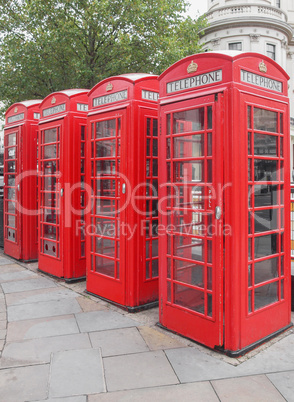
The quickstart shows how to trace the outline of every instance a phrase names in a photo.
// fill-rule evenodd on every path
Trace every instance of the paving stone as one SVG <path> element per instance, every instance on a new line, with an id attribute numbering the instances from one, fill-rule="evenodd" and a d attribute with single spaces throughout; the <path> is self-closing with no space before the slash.
<path id="1" fill-rule="evenodd" d="M 19 342 L 9 343 L 6 344 L 2 354 L 2 358 L 0 360 L 0 367 L 9 367 L 32 364 L 47 363 L 50 361 L 50 354 L 55 352 L 76 349 L 87 349 L 92 348 L 87 334 L 72 334 L 74 335 L 69 335 L 36 339 Z"/>
<path id="2" fill-rule="evenodd" d="M 288 402 L 294 402 L 294 371 L 287 371 L 289 372 L 284 372 L 269 374 L 267 376 L 277 389 Z"/>
<path id="3" fill-rule="evenodd" d="M 0 312 L 2 313 L 6 313 L 6 304 L 4 300 L 0 300 Z"/>
<path id="4" fill-rule="evenodd" d="M 6 330 L 7 325 L 7 321 L 6 320 L 2 321 L 4 320 L 0 321 L 0 330 L 4 330 L 5 329 Z"/>
<path id="5" fill-rule="evenodd" d="M 37 399 L 42 400 L 46 399 L 48 376 L 49 378 L 49 365 L 39 365 L 37 366 L 32 366 L 17 368 L 2 370 L 0 370 L 0 400 L 4 402 L 16 402 L 33 401 Z"/>
<path id="6" fill-rule="evenodd" d="M 12 281 L 24 280 L 34 278 L 38 278 L 38 276 L 30 271 L 26 270 L 21 271 L 17 272 L 1 273 L 1 267 L 0 269 L 0 282 L 2 283 Z"/>
<path id="7" fill-rule="evenodd" d="M 76 314 L 76 318 L 81 332 L 87 332 L 100 331 L 128 327 L 133 327 L 138 325 L 138 323 L 131 319 L 119 313 L 108 310 L 103 311 L 99 311 L 91 312 Z"/>
<path id="8" fill-rule="evenodd" d="M 49 390 L 49 397 L 64 397 L 74 395 L 80 395 L 106 392 L 101 355 L 99 350 L 88 349 L 90 350 L 74 350 L 61 352 L 53 354 L 51 365 L 51 372 Z"/>
<path id="9" fill-rule="evenodd" d="M 38 302 L 58 300 L 62 300 L 68 298 L 76 298 L 78 294 L 68 289 L 64 288 L 60 286 L 55 286 L 57 287 L 29 291 L 25 292 L 13 293 L 6 295 L 6 300 L 7 306 L 32 303 Z"/>
<path id="10" fill-rule="evenodd" d="M 67 316 L 50 317 L 32 320 L 28 320 L 13 322 L 8 323 L 7 334 L 6 342 L 10 342 L 21 341 L 27 339 L 41 338 L 46 337 L 66 335 L 72 334 L 79 333 L 79 331 L 74 315 L 65 315 Z"/>
<path id="11" fill-rule="evenodd" d="M 70 396 L 72 397 L 58 398 L 48 399 L 40 401 L 33 401 L 36 402 L 87 402 L 87 396 Z"/>
<path id="12" fill-rule="evenodd" d="M 7 319 L 7 315 L 6 312 L 2 312 L 1 314 L 0 312 L 0 320 L 3 321 Z"/>
<path id="13" fill-rule="evenodd" d="M 116 391 L 148 387 L 152 387 L 166 385 L 177 384 L 178 380 L 163 351 L 153 351 L 149 352 L 103 358 L 104 363 L 106 383 L 108 391 Z"/>
<path id="14" fill-rule="evenodd" d="M 21 292 L 38 289 L 56 287 L 56 284 L 51 280 L 45 278 L 39 277 L 36 279 L 23 280 L 21 281 L 7 282 L 2 284 L 2 288 L 5 294 L 7 294 L 17 292 Z"/>
<path id="15" fill-rule="evenodd" d="M 204 381 L 214 379 L 219 379 L 233 377 L 237 376 L 237 368 L 219 359 L 209 355 L 204 352 L 192 347 L 185 347 L 187 348 L 167 349 L 165 352 L 169 360 L 179 379 L 182 383 L 198 381 Z"/>
<path id="16" fill-rule="evenodd" d="M 67 299 L 54 301 L 42 302 L 7 307 L 8 319 L 9 322 L 30 319 L 71 314 L 77 313 L 81 311 L 81 309 L 77 301 L 71 298 L 72 299 Z"/>
<path id="17" fill-rule="evenodd" d="M 186 345 L 178 340 L 174 338 L 170 335 L 165 334 L 156 329 L 145 326 L 142 326 L 138 328 L 141 334 L 148 346 L 150 350 L 160 350 L 165 349 L 185 347 Z"/>
<path id="18" fill-rule="evenodd" d="M 209 382 L 197 382 L 199 383 L 173 385 L 161 387 L 149 388 L 133 390 L 113 392 L 109 392 L 105 394 L 91 395 L 88 396 L 88 402 L 148 402 L 152 401 L 157 402 L 186 401 L 208 402 L 218 402 L 219 400 Z"/>
<path id="19" fill-rule="evenodd" d="M 13 263 L 14 264 L 5 265 L 1 265 L 0 268 L 0 272 L 1 274 L 15 272 L 19 272 L 24 271 L 27 269 L 17 264 Z"/>
<path id="20" fill-rule="evenodd" d="M 85 312 L 89 312 L 94 311 L 104 310 L 106 309 L 105 305 L 101 304 L 102 303 L 98 301 L 94 301 L 84 296 L 80 296 L 76 298 L 78 299 L 77 300 L 80 305 L 80 306 L 84 313 Z"/>
<path id="21" fill-rule="evenodd" d="M 10 260 L 5 258 L 1 258 L 0 261 L 0 266 L 2 265 L 6 265 L 15 264 L 14 262 Z"/>
<path id="22" fill-rule="evenodd" d="M 254 401 L 263 402 L 285 402 L 284 398 L 281 395 L 265 375 L 259 375 L 257 376 L 253 376 L 220 380 L 216 381 L 212 381 L 212 385 L 214 388 L 219 398 L 223 402 L 235 402 L 237 398 L 238 402 L 250 402 Z"/>
<path id="23" fill-rule="evenodd" d="M 93 332 L 89 334 L 93 348 L 101 348 L 103 357 L 142 352 L 149 351 L 147 346 L 137 329 L 138 328 L 126 328 L 122 329 L 109 330 L 105 331 Z"/>
<path id="24" fill-rule="evenodd" d="M 294 334 L 291 334 L 280 340 L 261 352 L 250 359 L 241 364 L 237 369 L 238 375 L 248 375 L 268 373 L 282 371 L 294 370 Z"/>
<path id="25" fill-rule="evenodd" d="M 1 340 L 5 339 L 6 335 L 6 330 L 0 330 L 0 340 Z"/>

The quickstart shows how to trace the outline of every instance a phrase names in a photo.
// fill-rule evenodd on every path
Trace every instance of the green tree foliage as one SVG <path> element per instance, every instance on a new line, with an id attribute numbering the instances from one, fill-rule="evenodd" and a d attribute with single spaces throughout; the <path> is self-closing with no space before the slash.
<path id="1" fill-rule="evenodd" d="M 185 0 L 0 0 L 0 98 L 4 103 L 4 109 L 15 102 L 27 99 L 43 98 L 52 92 L 68 88 L 91 88 L 102 79 L 110 76 L 130 72 L 142 72 L 159 74 L 176 61 L 187 55 L 200 52 L 202 47 L 198 44 L 199 32 L 206 24 L 203 18 L 196 19 L 182 17 L 187 4 Z"/>

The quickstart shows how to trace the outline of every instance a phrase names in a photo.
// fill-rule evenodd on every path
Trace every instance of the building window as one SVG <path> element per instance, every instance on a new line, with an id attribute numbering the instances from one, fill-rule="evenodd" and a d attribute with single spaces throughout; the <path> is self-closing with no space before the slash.
<path id="1" fill-rule="evenodd" d="M 229 50 L 236 50 L 241 51 L 242 49 L 242 43 L 240 42 L 236 42 L 232 43 L 229 43 Z"/>
<path id="2" fill-rule="evenodd" d="M 271 58 L 271 59 L 276 60 L 276 46 L 271 44 L 267 44 L 266 47 L 266 55 Z"/>
<path id="3" fill-rule="evenodd" d="M 276 0 L 276 7 L 279 8 L 281 7 L 280 0 Z"/>

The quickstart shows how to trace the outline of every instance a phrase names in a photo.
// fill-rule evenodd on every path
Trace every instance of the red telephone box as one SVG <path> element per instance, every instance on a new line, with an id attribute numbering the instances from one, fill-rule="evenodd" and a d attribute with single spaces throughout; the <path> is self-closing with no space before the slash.
<path id="1" fill-rule="evenodd" d="M 64 279 L 68 281 L 85 277 L 85 257 L 84 212 L 86 199 L 85 194 L 85 158 L 86 120 L 88 105 L 87 90 L 81 89 L 71 89 L 54 93 L 47 96 L 40 106 L 41 117 L 39 124 L 39 164 L 40 168 L 39 181 L 39 198 L 40 208 L 39 231 L 39 270 Z"/>
<path id="2" fill-rule="evenodd" d="M 160 140 L 160 156 L 162 163 L 159 170 L 161 223 L 165 226 L 164 235 L 160 236 L 160 322 L 163 326 L 212 348 L 220 348 L 232 356 L 240 355 L 290 325 L 290 208 L 289 123 L 288 76 L 273 60 L 255 53 L 222 52 L 199 54 L 185 58 L 167 69 L 160 77 L 160 114 L 162 133 Z"/>
<path id="3" fill-rule="evenodd" d="M 101 81 L 89 93 L 88 140 L 87 182 L 92 187 L 92 208 L 87 218 L 87 291 L 123 306 L 130 311 L 153 306 L 158 298 L 158 182 L 158 122 L 157 115 L 158 85 L 157 76 L 144 74 L 126 74 Z"/>
<path id="4" fill-rule="evenodd" d="M 13 104 L 7 111 L 5 117 L 4 140 L 4 223 L 4 252 L 14 258 L 19 260 L 30 261 L 37 260 L 38 256 L 38 237 L 37 228 L 38 224 L 37 197 L 37 144 L 38 122 L 40 117 L 39 106 L 42 100 L 31 100 Z"/>

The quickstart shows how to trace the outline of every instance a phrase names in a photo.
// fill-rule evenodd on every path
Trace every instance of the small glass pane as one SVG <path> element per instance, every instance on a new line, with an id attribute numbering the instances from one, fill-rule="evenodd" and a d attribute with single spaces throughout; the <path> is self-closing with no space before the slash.
<path id="1" fill-rule="evenodd" d="M 251 134 L 249 131 L 248 136 L 248 155 L 252 155 L 252 147 L 251 138 Z"/>
<path id="2" fill-rule="evenodd" d="M 57 141 L 57 128 L 52 128 L 54 129 L 49 129 L 44 131 L 44 143 L 52 143 Z"/>
<path id="3" fill-rule="evenodd" d="M 192 132 L 197 131 L 204 130 L 204 108 L 198 108 L 200 109 L 195 109 L 178 112 L 173 114 L 173 133 L 179 133 Z"/>
<path id="4" fill-rule="evenodd" d="M 12 215 L 7 215 L 7 226 L 8 226 L 12 228 L 16 228 L 16 216 Z"/>
<path id="5" fill-rule="evenodd" d="M 248 159 L 248 181 L 252 181 L 251 168 L 252 163 L 252 159 Z"/>
<path id="6" fill-rule="evenodd" d="M 198 161 L 192 162 L 188 161 L 190 162 L 176 162 L 173 164 L 174 168 L 174 181 L 177 182 L 187 183 L 198 182 L 204 181 L 203 172 L 203 161 Z"/>
<path id="7" fill-rule="evenodd" d="M 152 262 L 152 278 L 157 277 L 158 277 L 158 271 L 159 273 L 158 264 L 158 259 L 153 259 Z"/>
<path id="8" fill-rule="evenodd" d="M 57 236 L 56 230 L 56 226 L 47 225 L 43 225 L 43 233 L 44 237 L 49 239 L 56 240 L 56 234 Z"/>
<path id="9" fill-rule="evenodd" d="M 212 133 L 208 133 L 207 136 L 207 156 L 212 156 Z"/>
<path id="10" fill-rule="evenodd" d="M 152 257 L 157 257 L 158 255 L 158 239 L 154 239 L 153 241 L 152 239 Z"/>
<path id="11" fill-rule="evenodd" d="M 251 313 L 252 311 L 252 291 L 249 291 L 248 294 L 248 312 Z"/>
<path id="12" fill-rule="evenodd" d="M 255 237 L 254 242 L 255 250 L 254 252 L 255 258 L 259 258 L 278 253 L 278 234 L 274 234 L 270 235 L 262 236 Z"/>
<path id="13" fill-rule="evenodd" d="M 207 127 L 208 131 L 210 129 L 212 129 L 212 106 L 208 106 L 207 109 Z"/>
<path id="14" fill-rule="evenodd" d="M 252 285 L 252 266 L 250 263 L 248 266 L 248 287 L 251 287 Z"/>
<path id="15" fill-rule="evenodd" d="M 6 137 L 8 138 L 7 141 L 7 146 L 11 146 L 16 145 L 16 133 L 12 133 L 14 134 L 10 134 Z"/>
<path id="16" fill-rule="evenodd" d="M 106 276 L 115 277 L 115 261 L 110 259 L 107 259 L 101 256 L 96 256 L 95 258 L 96 264 L 95 271 Z"/>
<path id="17" fill-rule="evenodd" d="M 247 109 L 247 124 L 249 129 L 251 129 L 251 106 L 248 106 Z"/>
<path id="18" fill-rule="evenodd" d="M 212 317 L 212 308 L 213 310 L 212 299 L 213 298 L 212 294 L 207 293 L 207 316 Z"/>
<path id="19" fill-rule="evenodd" d="M 248 260 L 251 260 L 252 258 L 252 253 L 251 255 L 252 251 L 252 240 L 250 237 L 248 240 Z"/>
<path id="20" fill-rule="evenodd" d="M 12 162 L 7 162 L 7 168 L 8 172 L 16 172 L 16 161 L 10 161 Z"/>
<path id="21" fill-rule="evenodd" d="M 198 135 L 188 136 L 183 136 L 174 138 L 174 158 L 195 158 L 200 157 L 204 155 L 204 137 L 203 133 Z"/>
<path id="22" fill-rule="evenodd" d="M 277 126 L 278 128 L 278 113 L 276 112 L 254 107 L 254 129 L 257 130 L 272 132 L 276 132 L 278 131 Z"/>
<path id="23" fill-rule="evenodd" d="M 191 262 L 190 262 L 179 260 L 174 259 L 174 279 L 181 282 L 199 287 L 204 288 L 204 266 L 200 265 L 196 265 Z"/>
<path id="24" fill-rule="evenodd" d="M 10 147 L 12 148 L 8 148 L 7 151 L 7 159 L 16 159 L 16 148 L 14 147 Z"/>
<path id="25" fill-rule="evenodd" d="M 277 205 L 278 203 L 278 186 L 276 185 L 255 185 L 254 188 L 254 197 L 255 207 L 262 207 L 266 206 Z"/>
<path id="26" fill-rule="evenodd" d="M 278 257 L 274 258 L 258 262 L 255 262 L 254 281 L 255 284 L 259 284 L 259 283 L 268 281 L 277 277 L 278 277 Z"/>
<path id="27" fill-rule="evenodd" d="M 212 240 L 207 240 L 207 263 L 212 263 Z"/>
<path id="28" fill-rule="evenodd" d="M 171 116 L 169 113 L 166 117 L 167 131 L 167 135 L 170 135 L 171 133 Z"/>
<path id="29" fill-rule="evenodd" d="M 278 142 L 277 142 L 279 137 L 277 136 L 263 134 L 259 134 L 255 133 L 254 136 L 254 154 L 257 155 L 266 155 L 274 157 L 278 156 Z"/>
<path id="30" fill-rule="evenodd" d="M 44 146 L 44 159 L 56 159 L 57 155 L 57 149 L 56 145 L 46 145 L 48 146 Z"/>
<path id="31" fill-rule="evenodd" d="M 114 139 L 110 140 L 98 141 L 96 143 L 96 157 L 99 158 L 110 157 L 114 157 L 116 154 L 116 140 Z"/>
<path id="32" fill-rule="evenodd" d="M 146 279 L 150 279 L 150 260 L 147 260 L 146 263 L 145 275 Z"/>
<path id="33" fill-rule="evenodd" d="M 278 282 L 274 282 L 274 283 L 267 284 L 256 289 L 255 288 L 254 300 L 255 300 L 254 304 L 255 310 L 257 310 L 278 301 Z"/>
<path id="34" fill-rule="evenodd" d="M 151 118 L 147 118 L 147 122 L 146 135 L 150 137 L 151 135 L 151 129 L 150 131 L 151 123 Z"/>
<path id="35" fill-rule="evenodd" d="M 178 305 L 186 308 L 190 310 L 204 314 L 205 310 L 204 309 L 204 292 L 200 290 L 196 289 L 193 289 L 182 285 L 174 284 L 174 303 Z"/>
<path id="36" fill-rule="evenodd" d="M 283 127 L 283 115 L 281 112 L 280 117 L 280 133 L 283 133 L 284 132 Z"/>
<path id="37" fill-rule="evenodd" d="M 255 229 L 255 233 L 267 231 L 274 230 L 278 229 L 278 209 L 268 209 L 260 211 L 255 211 L 254 216 Z"/>
<path id="38" fill-rule="evenodd" d="M 158 156 L 158 140 L 153 138 L 152 144 L 153 144 L 152 148 L 153 152 L 153 156 L 155 157 Z"/>
<path id="39" fill-rule="evenodd" d="M 153 119 L 153 137 L 158 137 L 158 121 L 157 119 Z"/>
<path id="40" fill-rule="evenodd" d="M 184 236 L 175 236 L 174 239 L 174 256 L 188 259 L 198 261 L 203 261 L 204 255 L 204 242 L 202 239 L 192 238 Z"/>
<path id="41" fill-rule="evenodd" d="M 212 183 L 212 161 L 211 159 L 207 159 L 207 183 Z"/>
<path id="42" fill-rule="evenodd" d="M 284 298 L 284 280 L 281 280 L 281 300 L 285 299 Z"/>
<path id="43" fill-rule="evenodd" d="M 278 162 L 275 160 L 263 160 L 255 159 L 254 162 L 254 180 L 257 181 L 276 181 L 277 179 Z"/>
<path id="44" fill-rule="evenodd" d="M 116 135 L 116 119 L 110 119 L 112 120 L 107 120 L 99 122 L 96 123 L 96 138 L 102 138 L 111 137 L 115 137 Z"/>
<path id="45" fill-rule="evenodd" d="M 208 266 L 207 267 L 207 288 L 208 290 L 212 290 L 212 267 Z"/>

